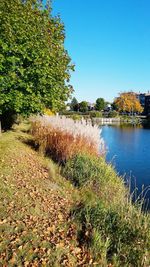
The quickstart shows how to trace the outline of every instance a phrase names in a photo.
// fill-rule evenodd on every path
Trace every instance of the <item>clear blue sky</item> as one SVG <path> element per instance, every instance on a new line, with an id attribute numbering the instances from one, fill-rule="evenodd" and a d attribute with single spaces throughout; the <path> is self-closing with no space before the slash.
<path id="1" fill-rule="evenodd" d="M 85 100 L 93 102 L 99 97 L 104 97 L 107 101 L 112 101 L 114 97 L 118 95 L 119 92 L 131 90 L 144 92 L 150 89 L 150 0 L 53 0 L 53 14 L 60 14 L 61 18 L 65 25 L 66 33 L 66 39 L 65 46 L 76 66 L 75 71 L 72 75 L 71 82 L 75 90 L 74 96 L 80 101 Z"/>

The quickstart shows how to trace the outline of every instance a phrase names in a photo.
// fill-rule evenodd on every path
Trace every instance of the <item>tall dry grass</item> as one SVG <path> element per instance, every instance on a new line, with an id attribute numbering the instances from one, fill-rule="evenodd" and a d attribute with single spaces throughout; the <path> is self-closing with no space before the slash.
<path id="1" fill-rule="evenodd" d="M 38 116 L 32 119 L 32 133 L 35 138 L 35 140 L 39 145 L 45 152 L 50 154 L 57 162 L 63 163 L 67 160 L 80 152 L 85 152 L 94 155 L 99 156 L 103 155 L 105 151 L 104 144 L 103 140 L 101 136 L 101 131 L 97 125 L 93 126 L 91 122 L 86 122 L 85 120 L 77 121 L 64 117 L 54 116 Z"/>

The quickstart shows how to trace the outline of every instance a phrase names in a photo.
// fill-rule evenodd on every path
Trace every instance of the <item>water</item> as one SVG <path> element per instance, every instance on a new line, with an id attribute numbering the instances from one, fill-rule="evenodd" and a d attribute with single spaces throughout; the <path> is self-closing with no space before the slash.
<path id="1" fill-rule="evenodd" d="M 107 152 L 106 159 L 108 162 L 112 162 L 115 168 L 120 175 L 126 174 L 125 179 L 131 180 L 131 188 L 132 192 L 137 186 L 138 190 L 137 192 L 139 195 L 143 188 L 145 188 L 145 196 L 150 209 L 150 187 L 146 194 L 146 188 L 150 186 L 150 128 L 144 128 L 143 126 L 121 125 L 107 125 L 102 127 L 102 135 L 104 139 L 107 148 Z"/>

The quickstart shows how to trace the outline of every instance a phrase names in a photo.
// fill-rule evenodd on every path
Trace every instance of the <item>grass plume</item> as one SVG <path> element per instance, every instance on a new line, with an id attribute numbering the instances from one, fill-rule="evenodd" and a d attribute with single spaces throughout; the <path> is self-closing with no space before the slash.
<path id="1" fill-rule="evenodd" d="M 77 121 L 64 117 L 54 116 L 39 116 L 32 119 L 32 133 L 35 138 L 36 142 L 40 145 L 44 152 L 49 153 L 52 157 L 52 158 L 61 163 L 65 162 L 70 158 L 71 158 L 80 152 L 85 152 L 94 155 L 98 156 L 99 155 L 103 155 L 105 151 L 103 139 L 100 136 L 100 128 L 96 125 L 93 126 L 91 122 L 86 122 L 85 120 Z"/>

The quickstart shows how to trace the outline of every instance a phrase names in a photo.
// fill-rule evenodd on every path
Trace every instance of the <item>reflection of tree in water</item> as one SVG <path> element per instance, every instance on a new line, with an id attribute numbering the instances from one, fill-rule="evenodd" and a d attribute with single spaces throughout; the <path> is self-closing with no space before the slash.
<path id="1" fill-rule="evenodd" d="M 150 129 L 150 120 L 146 121 L 143 123 L 143 128 L 146 129 Z"/>
<path id="2" fill-rule="evenodd" d="M 140 129 L 144 128 L 142 124 L 131 124 L 127 123 L 119 124 L 121 123 L 117 124 L 112 124 L 107 126 L 109 127 L 118 128 L 119 130 L 128 131 L 133 131 L 135 129 Z"/>
<path id="3" fill-rule="evenodd" d="M 132 131 L 135 129 L 135 130 L 138 129 L 142 129 L 143 127 L 143 125 L 141 124 L 120 124 L 120 128 L 121 130 Z"/>

